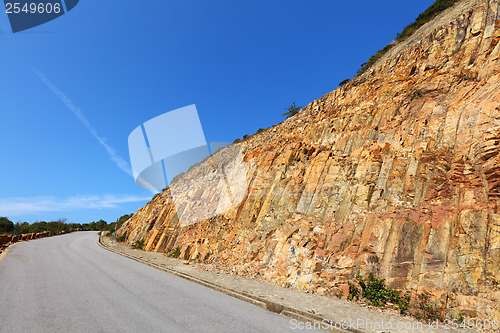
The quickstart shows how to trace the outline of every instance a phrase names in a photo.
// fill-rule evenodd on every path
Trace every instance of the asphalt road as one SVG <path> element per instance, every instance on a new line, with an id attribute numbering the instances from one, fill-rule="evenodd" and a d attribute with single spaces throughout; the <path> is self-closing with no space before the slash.
<path id="1" fill-rule="evenodd" d="M 79 232 L 70 234 L 15 244 L 0 265 L 0 332 L 284 332 L 297 332 L 291 328 L 289 319 L 231 297 L 105 250 L 97 246 L 97 232 Z"/>

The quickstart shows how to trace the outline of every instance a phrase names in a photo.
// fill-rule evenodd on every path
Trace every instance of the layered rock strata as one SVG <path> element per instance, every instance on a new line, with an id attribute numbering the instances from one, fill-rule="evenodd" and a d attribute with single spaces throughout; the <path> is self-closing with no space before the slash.
<path id="1" fill-rule="evenodd" d="M 247 194 L 241 203 L 224 213 L 196 224 L 181 227 L 168 188 L 137 212 L 119 231 L 131 243 L 143 239 L 147 251 L 170 252 L 178 249 L 182 258 L 202 261 L 233 273 L 263 278 L 279 284 L 321 294 L 346 296 L 346 284 L 355 274 L 372 272 L 386 279 L 391 286 L 421 291 L 425 289 L 434 295 L 444 316 L 456 318 L 460 312 L 469 317 L 500 319 L 500 104 L 500 6 L 498 1 L 462 1 L 422 28 L 414 38 L 377 64 L 366 74 L 311 103 L 295 116 L 239 144 L 247 170 Z M 186 200 L 211 201 L 209 185 L 202 191 L 186 193 Z M 206 169 L 202 164 L 192 168 L 184 177 L 196 181 Z M 226 154 L 224 148 L 215 154 Z"/>

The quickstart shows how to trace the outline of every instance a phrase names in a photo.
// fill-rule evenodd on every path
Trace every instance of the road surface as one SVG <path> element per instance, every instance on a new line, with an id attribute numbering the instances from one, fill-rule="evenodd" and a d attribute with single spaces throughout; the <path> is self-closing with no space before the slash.
<path id="1" fill-rule="evenodd" d="M 267 311 L 255 306 L 105 250 L 97 245 L 97 232 L 78 232 L 70 234 L 15 244 L 0 265 L 0 332 L 195 332 L 297 332 L 291 329 L 290 319 Z"/>

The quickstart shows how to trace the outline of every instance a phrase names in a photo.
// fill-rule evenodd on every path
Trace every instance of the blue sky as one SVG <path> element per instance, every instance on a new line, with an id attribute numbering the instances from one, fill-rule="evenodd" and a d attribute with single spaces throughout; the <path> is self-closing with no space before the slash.
<path id="1" fill-rule="evenodd" d="M 318 0 L 236 1 L 232 0 L 208 1 L 176 0 L 122 1 L 82 0 L 73 10 L 57 19 L 27 31 L 12 34 L 3 7 L 0 16 L 1 66 L 0 113 L 2 117 L 0 136 L 0 215 L 15 221 L 33 221 L 67 218 L 69 222 L 88 222 L 101 219 L 111 222 L 124 214 L 134 212 L 145 204 L 152 196 L 151 192 L 137 187 L 132 177 L 119 166 L 120 158 L 129 163 L 127 139 L 131 131 L 144 122 L 165 112 L 195 103 L 208 141 L 231 141 L 282 121 L 283 108 L 295 101 L 300 105 L 305 105 L 338 87 L 340 81 L 354 76 L 357 70 L 372 54 L 392 41 L 401 30 L 432 4 L 433 0 L 407 1 L 346 1 Z"/>

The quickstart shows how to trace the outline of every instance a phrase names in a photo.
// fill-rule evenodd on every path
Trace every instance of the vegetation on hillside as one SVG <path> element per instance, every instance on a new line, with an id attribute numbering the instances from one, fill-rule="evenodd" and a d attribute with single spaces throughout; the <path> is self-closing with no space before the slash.
<path id="1" fill-rule="evenodd" d="M 356 76 L 358 76 L 364 73 L 385 54 L 394 46 L 410 37 L 416 31 L 426 23 L 433 19 L 440 13 L 455 4 L 458 0 L 436 0 L 433 4 L 417 17 L 415 21 L 404 28 L 402 32 L 398 33 L 394 42 L 386 46 L 370 57 L 366 63 L 361 64 Z M 297 106 L 295 101 L 289 107 L 285 108 L 286 112 L 281 115 L 288 118 L 298 113 L 302 108 L 302 106 Z M 232 143 L 238 143 L 250 138 L 255 134 L 245 134 L 242 139 L 237 138 Z M 340 87 L 346 85 L 351 79 L 345 79 L 338 83 Z M 260 128 L 256 134 L 264 131 L 268 129 Z"/>
<path id="2" fill-rule="evenodd" d="M 102 229 L 99 230 L 104 231 L 110 231 L 109 235 L 110 234 L 115 231 L 115 226 L 116 228 L 116 229 L 120 229 L 124 222 L 125 222 L 135 214 L 132 213 L 130 214 L 126 214 L 122 216 L 115 222 L 108 224 Z"/>
<path id="3" fill-rule="evenodd" d="M 436 0 L 429 8 L 419 15 L 415 21 L 409 25 L 404 28 L 402 32 L 397 34 L 396 40 L 399 42 L 403 41 L 409 37 L 417 30 L 426 23 L 432 20 L 436 15 L 450 7 L 460 0 Z"/>
<path id="4" fill-rule="evenodd" d="M 436 0 L 433 4 L 417 17 L 415 21 L 404 28 L 402 32 L 397 34 L 395 42 L 392 43 L 386 46 L 375 54 L 371 56 L 367 62 L 361 65 L 360 69 L 358 71 L 357 75 L 360 75 L 367 71 L 371 66 L 393 47 L 399 43 L 405 40 L 426 23 L 430 21 L 437 15 L 446 9 L 454 5 L 454 4 L 460 0 Z"/>
<path id="5" fill-rule="evenodd" d="M 270 128 L 259 128 L 255 134 L 245 134 L 242 139 L 238 139 L 240 138 L 234 140 L 233 143 L 238 143 L 244 140 L 246 140 L 252 137 L 253 135 L 261 133 L 266 131 Z"/>

